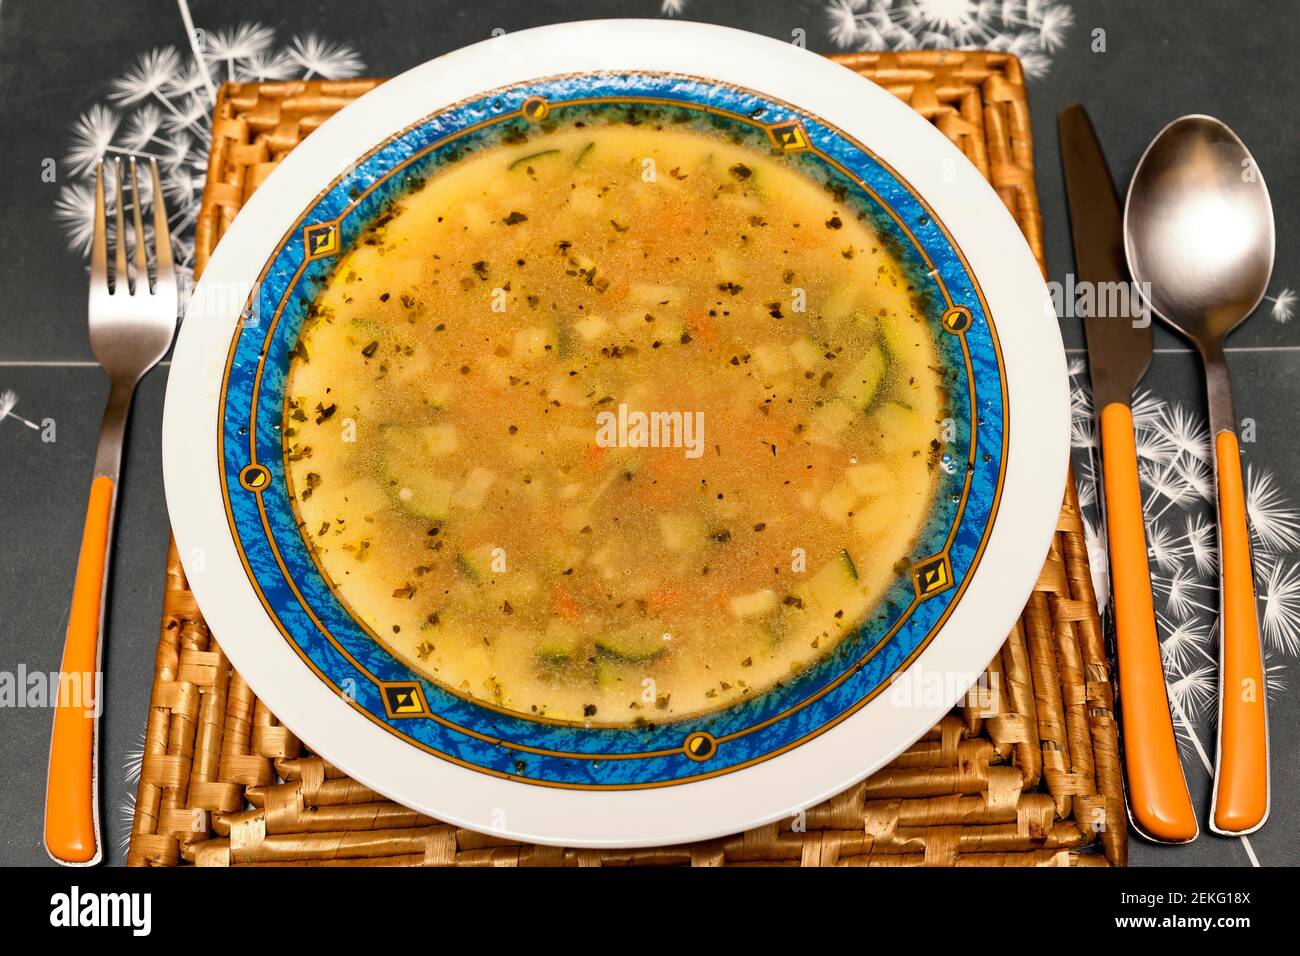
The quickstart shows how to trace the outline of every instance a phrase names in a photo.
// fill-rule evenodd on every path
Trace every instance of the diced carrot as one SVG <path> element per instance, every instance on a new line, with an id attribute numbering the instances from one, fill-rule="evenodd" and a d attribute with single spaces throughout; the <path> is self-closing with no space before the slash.
<path id="1" fill-rule="evenodd" d="M 685 318 L 688 325 L 694 335 L 707 344 L 712 344 L 717 342 L 719 335 L 719 330 L 716 322 L 703 309 L 692 309 L 687 312 Z"/>
<path id="2" fill-rule="evenodd" d="M 645 595 L 644 599 L 651 610 L 659 611 L 676 606 L 681 603 L 683 596 L 681 592 L 665 585 L 654 589 Z"/>
<path id="3" fill-rule="evenodd" d="M 573 620 L 577 618 L 579 611 L 578 606 L 567 590 L 559 589 L 554 592 L 553 599 L 553 612 L 565 620 Z"/>
<path id="4" fill-rule="evenodd" d="M 606 447 L 592 444 L 586 450 L 584 460 L 586 468 L 591 471 L 598 471 L 602 466 L 610 450 Z"/>

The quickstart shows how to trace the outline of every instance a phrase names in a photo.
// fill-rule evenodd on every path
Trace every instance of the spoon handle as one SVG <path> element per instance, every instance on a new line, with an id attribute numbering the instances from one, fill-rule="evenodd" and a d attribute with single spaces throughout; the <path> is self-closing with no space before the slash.
<path id="1" fill-rule="evenodd" d="M 1105 513 L 1110 560 L 1119 676 L 1119 693 L 1130 816 L 1135 827 L 1148 839 L 1166 843 L 1184 843 L 1195 839 L 1200 832 L 1181 766 L 1168 700 L 1155 616 L 1145 534 L 1131 407 L 1116 400 L 1101 409 L 1100 420 Z"/>
<path id="2" fill-rule="evenodd" d="M 1221 557 L 1220 703 L 1218 749 L 1210 827 L 1217 833 L 1235 835 L 1252 832 L 1263 824 L 1268 815 L 1270 800 L 1266 693 L 1243 479 L 1238 439 L 1232 426 L 1217 431 L 1214 441 Z"/>

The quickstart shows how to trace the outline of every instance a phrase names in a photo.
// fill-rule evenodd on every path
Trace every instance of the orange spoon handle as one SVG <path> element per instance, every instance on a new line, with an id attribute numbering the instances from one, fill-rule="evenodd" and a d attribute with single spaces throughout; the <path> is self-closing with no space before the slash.
<path id="1" fill-rule="evenodd" d="M 97 807 L 97 745 L 100 681 L 99 669 L 104 595 L 115 495 L 115 480 L 100 474 L 91 486 L 65 641 L 51 741 L 46 798 L 44 838 L 47 851 L 56 861 L 72 864 L 96 863 L 101 854 Z"/>
<path id="2" fill-rule="evenodd" d="M 1151 587 L 1132 414 L 1129 406 L 1116 402 L 1105 406 L 1100 415 L 1104 491 L 1118 657 L 1120 703 L 1130 812 L 1134 824 L 1146 837 L 1163 842 L 1178 843 L 1194 840 L 1199 831 L 1178 752 L 1165 683 Z"/>
<path id="3" fill-rule="evenodd" d="M 1243 834 L 1260 827 L 1268 816 L 1270 800 L 1266 694 L 1240 452 L 1236 435 L 1228 430 L 1218 432 L 1215 443 L 1221 559 L 1220 711 L 1218 757 L 1212 813 L 1212 829 L 1221 834 Z"/>

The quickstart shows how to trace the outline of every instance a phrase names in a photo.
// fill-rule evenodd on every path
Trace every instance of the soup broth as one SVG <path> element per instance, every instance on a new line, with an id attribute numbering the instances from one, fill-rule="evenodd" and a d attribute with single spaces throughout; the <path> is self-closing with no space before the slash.
<path id="1" fill-rule="evenodd" d="M 304 534 L 321 569 L 355 617 L 410 667 L 453 692 L 511 712 L 557 720 L 622 725 L 662 722 L 721 708 L 764 692 L 821 659 L 853 631 L 900 573 L 932 502 L 944 395 L 935 347 L 905 271 L 865 215 L 780 156 L 685 124 L 565 123 L 465 155 L 404 195 L 343 256 L 310 310 L 292 360 L 283 423 L 288 474 Z"/>

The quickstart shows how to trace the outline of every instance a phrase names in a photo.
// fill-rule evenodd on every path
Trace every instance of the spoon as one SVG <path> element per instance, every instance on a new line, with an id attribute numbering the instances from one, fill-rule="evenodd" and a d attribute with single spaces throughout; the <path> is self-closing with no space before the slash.
<path id="1" fill-rule="evenodd" d="M 1217 754 L 1210 828 L 1222 835 L 1242 835 L 1262 826 L 1269 812 L 1268 734 L 1263 666 L 1241 460 L 1224 347 L 1225 337 L 1255 309 L 1269 286 L 1276 239 L 1271 204 L 1263 178 L 1245 145 L 1225 124 L 1207 115 L 1187 115 L 1172 122 L 1157 135 L 1140 159 L 1129 188 L 1124 215 L 1124 241 L 1130 273 L 1155 314 L 1194 343 L 1204 364 L 1215 469 L 1220 546 L 1220 691 Z"/>

